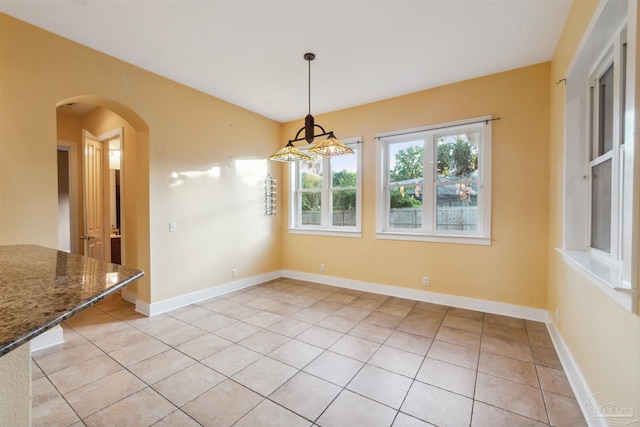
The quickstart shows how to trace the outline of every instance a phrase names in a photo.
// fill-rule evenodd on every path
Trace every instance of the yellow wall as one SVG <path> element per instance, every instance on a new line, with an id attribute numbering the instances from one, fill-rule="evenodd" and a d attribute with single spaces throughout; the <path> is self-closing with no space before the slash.
<path id="1" fill-rule="evenodd" d="M 441 87 L 316 117 L 315 122 L 343 137 L 363 136 L 363 195 L 362 238 L 321 237 L 289 234 L 283 230 L 284 268 L 293 270 L 320 274 L 319 264 L 325 263 L 325 275 L 422 290 L 422 276 L 430 276 L 430 291 L 539 308 L 546 308 L 548 179 L 549 79 L 549 64 L 545 63 Z M 376 143 L 374 136 L 379 133 L 475 117 L 491 114 L 502 119 L 493 122 L 492 161 L 492 246 L 382 240 L 375 238 L 375 173 Z M 284 135 L 292 137 L 303 122 L 297 121 L 284 125 Z"/>
<path id="2" fill-rule="evenodd" d="M 551 79 L 549 83 L 551 120 L 550 132 L 549 239 L 548 255 L 549 259 L 549 282 L 548 309 L 553 314 L 558 307 L 559 319 L 554 322 L 582 372 L 592 393 L 600 393 L 626 407 L 635 409 L 636 417 L 640 409 L 640 317 L 624 310 L 582 276 L 565 263 L 555 248 L 562 247 L 563 221 L 564 125 L 564 85 L 554 83 L 567 75 L 569 65 L 581 39 L 598 5 L 598 1 L 579 0 L 574 2 L 551 64 Z"/>
<path id="3" fill-rule="evenodd" d="M 57 243 L 56 104 L 70 101 L 95 103 L 104 106 L 126 119 L 137 132 L 133 176 L 136 201 L 136 251 L 126 251 L 130 266 L 144 269 L 147 275 L 140 283 L 139 298 L 145 302 L 156 302 L 231 281 L 231 268 L 237 268 L 239 279 L 280 269 L 279 217 L 264 216 L 264 176 L 270 166 L 266 158 L 279 147 L 280 124 L 215 98 L 206 95 L 4 15 L 0 15 L 0 238 L 0 244 L 33 243 L 54 247 Z M 220 167 L 219 177 L 204 175 L 184 179 L 181 184 L 171 178 L 172 172 L 205 171 Z M 168 221 L 177 221 L 178 232 L 169 234 Z"/>
<path id="4" fill-rule="evenodd" d="M 553 61 L 315 117 L 317 122 L 341 137 L 363 136 L 363 238 L 288 235 L 286 228 L 286 197 L 282 197 L 278 216 L 264 217 L 263 180 L 268 169 L 280 180 L 280 190 L 287 188 L 285 168 L 265 160 L 302 126 L 302 120 L 282 125 L 0 14 L 0 244 L 35 243 L 55 247 L 57 240 L 56 137 L 56 104 L 71 100 L 97 102 L 127 120 L 137 134 L 134 162 L 136 229 L 135 267 L 142 267 L 148 274 L 138 294 L 143 301 L 156 302 L 231 281 L 231 268 L 237 268 L 240 279 L 282 268 L 319 274 L 319 263 L 326 264 L 326 275 L 422 290 L 421 276 L 431 276 L 430 291 L 560 311 L 557 326 L 593 392 L 601 392 L 625 406 L 640 410 L 640 319 L 615 305 L 563 262 L 554 249 L 561 246 L 564 88 L 553 83 L 563 77 L 597 2 L 581 0 L 575 2 Z M 492 245 L 486 246 L 381 240 L 375 239 L 375 134 L 489 114 L 502 119 L 493 124 Z M 178 232 L 169 234 L 168 221 L 177 221 Z"/>

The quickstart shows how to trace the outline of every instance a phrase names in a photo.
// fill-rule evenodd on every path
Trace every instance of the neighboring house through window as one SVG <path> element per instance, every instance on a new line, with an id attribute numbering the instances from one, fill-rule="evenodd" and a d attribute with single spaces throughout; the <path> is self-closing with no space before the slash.
<path id="1" fill-rule="evenodd" d="M 439 241 L 459 243 L 490 244 L 491 174 L 491 116 L 378 135 L 378 194 L 377 237 L 385 239 L 397 239 Z"/>

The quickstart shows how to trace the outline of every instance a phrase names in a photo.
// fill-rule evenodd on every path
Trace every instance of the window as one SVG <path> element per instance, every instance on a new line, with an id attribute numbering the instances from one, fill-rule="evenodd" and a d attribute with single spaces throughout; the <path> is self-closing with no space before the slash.
<path id="1" fill-rule="evenodd" d="M 359 139 L 348 139 L 342 141 L 354 150 L 354 154 L 331 157 L 323 157 L 307 152 L 312 161 L 299 161 L 291 164 L 291 187 L 290 208 L 290 232 L 310 234 L 334 234 L 359 237 L 361 228 L 360 224 L 361 212 L 360 203 L 361 183 L 360 174 L 361 150 L 358 144 Z"/>
<path id="2" fill-rule="evenodd" d="M 624 147 L 622 139 L 621 117 L 625 116 L 622 102 L 622 94 L 625 86 L 622 82 L 614 81 L 614 73 L 618 72 L 619 66 L 625 62 L 623 56 L 625 52 L 620 44 L 619 54 L 609 55 L 601 66 L 592 77 L 589 90 L 590 104 L 589 114 L 590 128 L 589 136 L 590 154 L 588 165 L 590 172 L 589 176 L 591 191 L 590 190 L 589 224 L 590 248 L 609 256 L 612 261 L 620 259 L 618 242 L 622 236 L 615 230 L 619 230 L 617 213 L 619 209 L 618 179 L 622 165 L 621 160 Z"/>
<path id="3" fill-rule="evenodd" d="M 440 241 L 463 243 L 490 244 L 490 173 L 491 117 L 483 117 L 459 122 L 442 124 L 423 128 L 378 135 L 379 166 L 377 231 L 380 238 Z"/>
<path id="4" fill-rule="evenodd" d="M 567 262 L 615 301 L 630 311 L 637 312 L 637 281 L 634 277 L 638 267 L 638 249 L 631 236 L 637 235 L 639 225 L 638 216 L 634 211 L 639 192 L 633 184 L 637 181 L 634 154 L 638 151 L 633 120 L 625 120 L 626 113 L 634 111 L 635 97 L 627 82 L 633 79 L 629 72 L 634 67 L 627 67 L 627 53 L 626 30 L 627 13 L 626 2 L 608 2 L 599 14 L 594 17 L 594 23 L 566 79 L 564 243 L 560 250 Z"/>

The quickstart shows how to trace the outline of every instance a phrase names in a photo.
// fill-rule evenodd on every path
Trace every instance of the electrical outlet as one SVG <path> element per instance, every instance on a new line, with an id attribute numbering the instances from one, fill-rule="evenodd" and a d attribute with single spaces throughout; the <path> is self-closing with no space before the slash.
<path id="1" fill-rule="evenodd" d="M 429 286 L 430 282 L 430 281 L 429 277 L 425 276 L 423 278 L 423 286 Z"/>
<path id="2" fill-rule="evenodd" d="M 320 267 L 320 271 L 323 272 L 325 271 L 325 264 L 321 264 Z"/>
<path id="3" fill-rule="evenodd" d="M 237 269 L 233 268 L 231 272 L 232 278 L 236 278 L 237 276 Z"/>

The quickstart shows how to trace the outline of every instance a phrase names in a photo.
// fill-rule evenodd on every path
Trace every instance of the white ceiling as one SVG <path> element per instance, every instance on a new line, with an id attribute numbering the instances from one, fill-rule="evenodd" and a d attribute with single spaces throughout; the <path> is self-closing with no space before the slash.
<path id="1" fill-rule="evenodd" d="M 281 122 L 298 119 L 306 115 L 308 108 L 306 51 L 318 55 L 311 65 L 311 110 L 314 115 L 550 60 L 571 5 L 571 0 L 413 0 L 344 1 L 314 0 L 281 1 L 159 0 L 0 0 L 0 11 L 145 69 Z"/>

